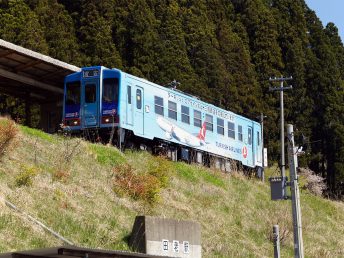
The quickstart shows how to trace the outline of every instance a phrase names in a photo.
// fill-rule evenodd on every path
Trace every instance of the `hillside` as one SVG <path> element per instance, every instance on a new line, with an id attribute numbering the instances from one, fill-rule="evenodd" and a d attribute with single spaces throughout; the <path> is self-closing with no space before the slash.
<path id="1" fill-rule="evenodd" d="M 293 80 L 288 82 L 294 89 L 285 93 L 285 122 L 295 125 L 300 137 L 305 136 L 309 154 L 301 159 L 300 163 L 325 177 L 333 195 L 344 195 L 344 47 L 335 23 L 322 24 L 315 12 L 308 7 L 305 0 L 242 0 L 238 1 L 218 0 L 104 0 L 100 1 L 94 0 L 14 0 L 0 2 L 0 38 L 80 67 L 98 65 L 119 69 L 165 86 L 173 80 L 180 82 L 179 89 L 220 107 L 254 119 L 261 113 L 267 116 L 265 123 L 265 141 L 271 161 L 278 161 L 279 140 L 279 105 L 278 94 L 269 91 L 269 87 L 280 85 L 269 82 L 269 77 L 292 76 Z M 27 124 L 25 113 L 25 102 L 1 92 L 0 97 L 0 113 L 7 113 Z M 40 100 L 36 100 L 32 108 L 31 124 L 37 126 Z"/>
<path id="2" fill-rule="evenodd" d="M 158 157 L 154 157 L 145 152 L 131 152 L 121 153 L 116 148 L 93 144 L 77 139 L 48 135 L 36 130 L 20 126 L 20 131 L 14 148 L 2 158 L 0 169 L 0 194 L 65 237 L 79 246 L 97 248 L 128 250 L 127 241 L 135 216 L 145 214 L 198 221 L 202 227 L 202 247 L 203 257 L 271 257 L 273 250 L 269 237 L 273 224 L 279 223 L 284 241 L 282 248 L 282 257 L 289 257 L 293 255 L 292 243 L 291 210 L 290 201 L 278 202 L 270 201 L 269 186 L 255 179 L 247 179 L 239 173 L 227 174 L 179 162 L 174 163 Z M 337 257 L 344 254 L 344 204 L 316 197 L 303 189 L 301 196 L 305 253 L 307 257 Z M 14 212 L 1 202 L 0 207 L 0 252 L 56 246 L 62 243 L 18 213 Z M 131 196 L 118 188 L 124 177 L 114 177 L 129 171 L 143 175 L 153 183 L 152 174 L 163 180 L 154 191 L 147 194 L 148 198 L 141 198 L 143 191 Z"/>

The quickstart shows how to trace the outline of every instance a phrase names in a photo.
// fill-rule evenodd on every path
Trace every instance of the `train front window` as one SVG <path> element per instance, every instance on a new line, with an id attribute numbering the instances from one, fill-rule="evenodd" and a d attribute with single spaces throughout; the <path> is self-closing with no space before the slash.
<path id="1" fill-rule="evenodd" d="M 103 94 L 102 101 L 106 103 L 117 103 L 118 101 L 118 79 L 116 78 L 107 78 L 103 80 Z"/>
<path id="2" fill-rule="evenodd" d="M 85 103 L 92 103 L 96 102 L 96 85 L 94 84 L 86 84 L 85 87 Z"/>
<path id="3" fill-rule="evenodd" d="M 66 84 L 66 105 L 75 105 L 80 104 L 80 82 L 76 81 L 78 82 L 71 82 Z"/>

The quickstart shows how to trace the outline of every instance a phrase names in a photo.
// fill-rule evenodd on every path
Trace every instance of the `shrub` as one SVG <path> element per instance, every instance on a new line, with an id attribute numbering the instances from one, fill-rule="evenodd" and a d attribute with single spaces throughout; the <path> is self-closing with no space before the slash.
<path id="1" fill-rule="evenodd" d="M 323 192 L 325 191 L 327 187 L 324 181 L 324 178 L 315 174 L 313 171 L 307 168 L 299 168 L 299 170 L 300 174 L 304 177 L 306 182 L 305 183 L 303 187 L 304 188 L 308 189 L 311 193 L 317 196 L 322 196 Z"/>
<path id="2" fill-rule="evenodd" d="M 161 189 L 168 186 L 168 174 L 171 168 L 169 163 L 161 157 L 155 157 L 151 162 L 150 160 L 146 168 L 148 170 L 140 170 L 136 169 L 127 163 L 122 163 L 114 167 L 113 174 L 113 191 L 119 195 L 127 195 L 136 200 L 141 200 L 148 203 L 152 205 L 158 201 L 159 201 Z"/>
<path id="3" fill-rule="evenodd" d="M 279 225 L 279 231 L 280 243 L 281 245 L 285 245 L 290 239 L 293 232 L 293 230 L 292 226 L 290 222 L 290 216 L 289 207 L 285 206 L 286 207 L 282 207 L 277 210 L 271 211 L 271 215 L 265 222 L 265 233 L 264 231 L 265 236 L 269 241 L 273 242 L 274 240 L 274 236 L 272 230 L 272 225 Z"/>
<path id="4" fill-rule="evenodd" d="M 70 177 L 70 172 L 67 170 L 65 170 L 61 168 L 57 170 L 52 173 L 53 179 L 59 181 L 66 183 L 67 181 Z"/>
<path id="5" fill-rule="evenodd" d="M 15 185 L 19 187 L 24 186 L 31 186 L 32 184 L 32 180 L 38 173 L 38 172 L 37 168 L 33 166 L 31 167 L 22 166 L 22 171 L 16 176 L 15 181 Z"/>
<path id="6" fill-rule="evenodd" d="M 16 136 L 18 133 L 18 129 L 15 123 L 11 120 L 7 118 L 0 117 L 0 160 L 14 145 Z"/>

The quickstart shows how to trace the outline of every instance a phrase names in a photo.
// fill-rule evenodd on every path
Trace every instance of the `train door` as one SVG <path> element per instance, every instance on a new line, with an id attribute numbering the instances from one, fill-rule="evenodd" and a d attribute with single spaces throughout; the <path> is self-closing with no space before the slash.
<path id="1" fill-rule="evenodd" d="M 262 152 L 261 147 L 262 141 L 261 136 L 259 131 L 256 131 L 256 136 L 255 153 L 257 163 L 261 163 L 262 161 Z"/>
<path id="2" fill-rule="evenodd" d="M 96 78 L 95 80 L 91 80 L 83 81 L 82 88 L 82 94 L 81 92 L 82 100 L 82 106 L 81 104 L 82 110 L 82 128 L 95 127 L 99 126 L 99 109 L 98 111 L 99 105 L 99 82 Z"/>
<path id="3" fill-rule="evenodd" d="M 248 139 L 247 137 L 248 141 L 248 164 L 249 166 L 253 166 L 254 162 L 254 158 L 252 154 L 253 154 L 253 131 L 251 126 L 248 126 Z"/>
<path id="4" fill-rule="evenodd" d="M 144 91 L 142 87 L 140 87 L 136 86 L 135 97 L 136 95 L 135 102 L 135 132 L 142 135 L 144 134 L 144 113 L 143 109 L 144 101 Z"/>
<path id="5" fill-rule="evenodd" d="M 132 87 L 131 85 L 127 85 L 127 92 L 126 109 L 126 123 L 129 125 L 133 125 L 133 112 L 132 95 Z"/>

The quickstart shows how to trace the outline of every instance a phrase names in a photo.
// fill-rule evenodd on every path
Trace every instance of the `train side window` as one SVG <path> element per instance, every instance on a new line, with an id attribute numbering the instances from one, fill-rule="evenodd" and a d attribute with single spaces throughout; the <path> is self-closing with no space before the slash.
<path id="1" fill-rule="evenodd" d="M 201 112 L 196 110 L 194 110 L 194 126 L 202 128 L 200 127 L 202 127 L 201 122 Z"/>
<path id="2" fill-rule="evenodd" d="M 248 128 L 248 144 L 251 145 L 252 145 L 252 129 L 250 128 Z"/>
<path id="3" fill-rule="evenodd" d="M 243 139 L 242 126 L 240 125 L 238 125 L 238 137 L 239 141 L 243 141 Z"/>
<path id="4" fill-rule="evenodd" d="M 156 96 L 155 97 L 155 113 L 160 115 L 164 116 L 164 111 L 163 98 Z"/>
<path id="5" fill-rule="evenodd" d="M 80 82 L 71 82 L 66 84 L 66 104 L 69 105 L 75 105 L 80 104 Z"/>
<path id="6" fill-rule="evenodd" d="M 131 104 L 131 86 L 127 86 L 127 95 L 128 99 L 127 100 L 128 104 Z"/>
<path id="7" fill-rule="evenodd" d="M 210 131 L 213 131 L 213 116 L 211 115 L 206 114 L 206 129 Z"/>
<path id="8" fill-rule="evenodd" d="M 228 122 L 228 137 L 234 139 L 235 139 L 235 124 L 231 122 Z"/>
<path id="9" fill-rule="evenodd" d="M 181 109 L 181 121 L 185 123 L 190 124 L 190 118 L 189 111 L 189 107 L 183 106 L 182 104 Z"/>
<path id="10" fill-rule="evenodd" d="M 177 120 L 177 104 L 175 102 L 169 101 L 168 102 L 168 117 L 173 119 L 176 120 Z"/>
<path id="11" fill-rule="evenodd" d="M 92 103 L 96 102 L 96 85 L 94 84 L 86 84 L 85 87 L 85 103 Z"/>
<path id="12" fill-rule="evenodd" d="M 257 145 L 260 146 L 260 134 L 261 133 L 257 132 Z"/>
<path id="13" fill-rule="evenodd" d="M 139 89 L 137 89 L 136 92 L 136 107 L 137 109 L 141 109 L 142 107 L 142 91 Z"/>
<path id="14" fill-rule="evenodd" d="M 224 135 L 224 120 L 219 118 L 217 118 L 217 133 L 223 135 Z"/>

